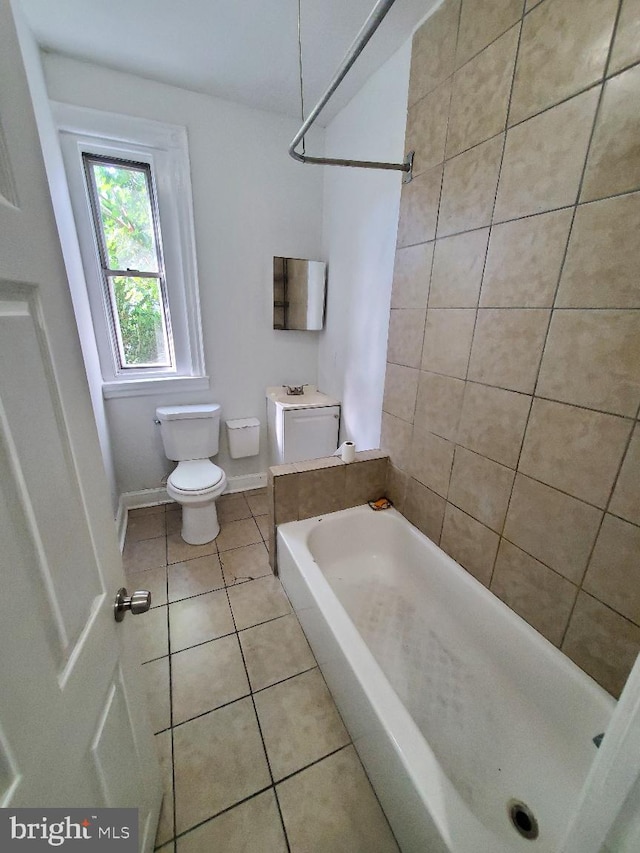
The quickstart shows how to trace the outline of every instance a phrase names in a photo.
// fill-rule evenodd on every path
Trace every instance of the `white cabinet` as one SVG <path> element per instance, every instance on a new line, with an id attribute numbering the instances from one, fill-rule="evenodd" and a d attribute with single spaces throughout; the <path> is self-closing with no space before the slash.
<path id="1" fill-rule="evenodd" d="M 283 410 L 283 422 L 284 450 L 282 462 L 293 462 L 322 457 L 331 455 L 337 449 L 340 411 L 340 406 L 328 406 L 309 408 Z"/>
<path id="2" fill-rule="evenodd" d="M 295 396 L 283 394 L 281 390 L 270 388 L 267 392 L 267 417 L 270 454 L 270 464 L 279 464 L 329 456 L 337 450 L 340 419 L 340 404 L 335 400 L 313 389 L 303 395 Z"/>

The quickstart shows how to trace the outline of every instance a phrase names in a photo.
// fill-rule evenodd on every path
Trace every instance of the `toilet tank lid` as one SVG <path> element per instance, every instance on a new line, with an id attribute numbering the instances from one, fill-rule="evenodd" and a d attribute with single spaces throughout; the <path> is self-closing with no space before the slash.
<path id="1" fill-rule="evenodd" d="M 220 412 L 221 408 L 220 404 L 198 404 L 192 405 L 172 406 L 160 407 L 156 409 L 156 416 L 160 421 L 164 421 L 193 418 L 213 417 Z"/>
<path id="2" fill-rule="evenodd" d="M 245 418 L 243 419 L 234 419 L 226 421 L 226 425 L 228 429 L 241 429 L 251 427 L 259 427 L 260 423 L 259 419 L 255 418 Z"/>

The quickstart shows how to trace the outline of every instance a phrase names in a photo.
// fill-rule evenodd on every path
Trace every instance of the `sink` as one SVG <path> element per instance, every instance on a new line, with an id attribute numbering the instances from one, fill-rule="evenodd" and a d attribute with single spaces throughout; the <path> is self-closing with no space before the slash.
<path id="1" fill-rule="evenodd" d="M 316 385 L 305 385 L 303 394 L 288 395 L 284 386 L 271 386 L 266 389 L 266 393 L 267 399 L 272 401 L 283 408 L 304 408 L 339 405 L 339 401 L 317 390 Z"/>

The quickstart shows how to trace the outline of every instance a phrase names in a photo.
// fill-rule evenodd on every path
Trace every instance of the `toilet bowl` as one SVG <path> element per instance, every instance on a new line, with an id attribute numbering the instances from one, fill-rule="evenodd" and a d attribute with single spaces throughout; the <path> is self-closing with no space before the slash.
<path id="1" fill-rule="evenodd" d="M 166 456 L 179 463 L 167 479 L 167 495 L 182 505 L 182 539 L 189 544 L 200 545 L 209 542 L 216 538 L 220 530 L 215 501 L 223 492 L 227 484 L 226 472 L 209 460 L 218 453 L 219 441 L 220 404 L 208 404 L 159 407 L 156 411 L 157 421 L 160 425 L 162 440 Z"/>
<path id="2" fill-rule="evenodd" d="M 223 492 L 227 483 L 226 473 L 208 459 L 181 461 L 168 478 L 167 483 L 168 496 L 182 505 L 182 528 L 181 535 L 184 541 L 193 545 L 205 544 L 218 536 L 220 527 L 217 516 L 216 500 Z"/>

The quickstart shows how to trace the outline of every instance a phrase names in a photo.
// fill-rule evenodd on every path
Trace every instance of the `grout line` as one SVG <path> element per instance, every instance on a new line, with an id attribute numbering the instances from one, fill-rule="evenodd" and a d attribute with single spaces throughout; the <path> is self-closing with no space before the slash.
<path id="1" fill-rule="evenodd" d="M 273 785 L 268 785 L 235 803 L 197 823 L 183 831 L 174 838 L 175 843 L 176 842 L 195 830 L 200 828 L 211 821 L 229 812 L 235 808 L 244 804 L 264 793 L 272 789 Z"/>
<path id="2" fill-rule="evenodd" d="M 331 751 L 325 755 L 290 773 L 279 779 L 275 784 L 276 786 L 287 781 L 305 771 L 313 767 L 328 758 L 329 758 L 353 745 L 353 743 L 350 738 L 349 742 Z"/>

